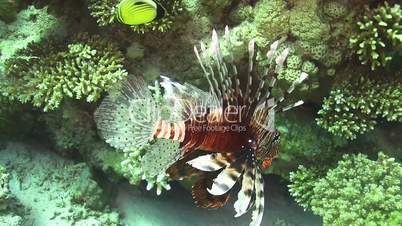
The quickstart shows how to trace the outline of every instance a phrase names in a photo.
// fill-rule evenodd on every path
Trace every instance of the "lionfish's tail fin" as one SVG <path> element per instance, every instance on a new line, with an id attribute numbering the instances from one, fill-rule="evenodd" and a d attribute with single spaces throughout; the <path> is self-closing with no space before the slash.
<path id="1" fill-rule="evenodd" d="M 155 123 L 159 120 L 160 114 L 158 110 L 156 102 L 143 79 L 139 77 L 132 77 L 122 83 L 120 87 L 105 98 L 95 113 L 95 120 L 101 136 L 112 146 L 118 149 L 123 149 L 131 147 L 139 148 L 143 146 L 153 139 L 153 130 Z"/>

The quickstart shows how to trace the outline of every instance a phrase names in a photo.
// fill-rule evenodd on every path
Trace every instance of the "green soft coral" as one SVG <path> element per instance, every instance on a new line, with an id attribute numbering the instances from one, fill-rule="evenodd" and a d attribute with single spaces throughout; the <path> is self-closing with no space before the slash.
<path id="1" fill-rule="evenodd" d="M 282 80 L 286 80 L 287 82 L 291 83 L 295 81 L 300 78 L 300 76 L 303 72 L 308 74 L 308 75 L 312 77 L 318 73 L 318 67 L 316 67 L 314 63 L 310 61 L 304 61 L 301 56 L 297 55 L 290 55 L 286 60 L 286 62 L 284 66 L 280 71 L 278 75 L 278 79 Z M 293 54 L 295 53 L 290 53 Z"/>
<path id="2" fill-rule="evenodd" d="M 393 56 L 396 52 L 401 50 L 402 44 L 402 10 L 400 5 L 396 4 L 391 7 L 386 1 L 384 5 L 377 8 L 372 11 L 367 11 L 367 15 L 364 16 L 362 20 L 357 23 L 358 27 L 358 34 L 354 36 L 350 39 L 350 44 L 355 50 L 362 64 L 370 65 L 372 70 L 374 70 L 380 67 L 385 67 L 392 60 Z"/>
<path id="3" fill-rule="evenodd" d="M 397 121 L 402 122 L 402 82 L 397 80 L 392 80 L 384 78 L 380 79 L 374 79 L 361 77 L 357 79 L 348 79 L 335 86 L 331 91 L 329 97 L 325 98 L 321 109 L 318 113 L 317 124 L 323 128 L 336 135 L 351 139 L 355 139 L 358 135 L 374 129 L 374 127 L 377 123 L 378 118 L 383 118 L 389 121 Z"/>
<path id="4" fill-rule="evenodd" d="M 2 94 L 12 99 L 16 99 L 24 103 L 31 102 L 34 106 L 43 108 L 44 112 L 58 108 L 62 101 L 67 98 L 80 99 L 86 99 L 87 102 L 93 102 L 99 99 L 103 91 L 107 90 L 116 83 L 128 75 L 123 66 L 124 59 L 123 55 L 115 44 L 103 39 L 99 36 L 90 36 L 87 34 L 80 34 L 63 50 L 57 50 L 51 51 L 51 48 L 47 47 L 32 48 L 28 53 L 22 53 L 20 58 L 17 58 L 13 61 L 8 62 L 7 78 L 2 87 Z"/>
<path id="5" fill-rule="evenodd" d="M 389 225 L 389 223 L 399 221 L 395 214 L 402 211 L 402 166 L 392 158 L 387 156 L 380 152 L 376 161 L 368 159 L 367 156 L 361 154 L 355 155 L 344 155 L 342 160 L 338 162 L 337 167 L 328 171 L 323 177 L 319 177 L 315 170 L 302 167 L 297 171 L 291 174 L 291 178 L 290 193 L 295 197 L 296 201 L 304 207 L 312 210 L 314 213 L 323 217 L 324 225 Z"/>

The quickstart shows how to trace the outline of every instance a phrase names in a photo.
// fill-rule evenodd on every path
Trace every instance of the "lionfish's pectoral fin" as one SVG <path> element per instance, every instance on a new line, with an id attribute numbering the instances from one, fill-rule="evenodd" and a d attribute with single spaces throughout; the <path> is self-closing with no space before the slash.
<path id="1" fill-rule="evenodd" d="M 212 187 L 209 189 L 207 189 L 210 194 L 219 196 L 224 194 L 231 190 L 232 188 L 236 183 L 243 172 L 244 171 L 245 163 L 237 161 L 236 161 L 234 162 L 233 162 L 227 167 L 219 173 L 217 177 L 213 180 Z"/>
<path id="2" fill-rule="evenodd" d="M 122 150 L 128 148 L 141 148 L 154 138 L 152 134 L 154 126 L 159 117 L 159 111 L 155 111 L 156 103 L 146 83 L 142 78 L 131 76 L 127 80 L 123 81 L 117 89 L 112 91 L 102 102 L 94 115 L 95 120 L 100 136 L 113 147 Z"/>
<path id="3" fill-rule="evenodd" d="M 188 164 L 197 169 L 202 171 L 211 172 L 219 170 L 228 165 L 230 164 L 224 155 L 220 153 L 213 153 L 211 154 L 203 155 L 187 162 L 187 164 Z"/>
<path id="4" fill-rule="evenodd" d="M 205 174 L 204 172 L 197 169 L 186 163 L 192 159 L 196 159 L 201 154 L 198 152 L 191 152 L 193 153 L 188 153 L 184 155 L 178 160 L 171 165 L 166 171 L 170 178 L 174 180 L 181 180 L 185 178 L 189 178 L 197 176 L 200 176 Z"/>

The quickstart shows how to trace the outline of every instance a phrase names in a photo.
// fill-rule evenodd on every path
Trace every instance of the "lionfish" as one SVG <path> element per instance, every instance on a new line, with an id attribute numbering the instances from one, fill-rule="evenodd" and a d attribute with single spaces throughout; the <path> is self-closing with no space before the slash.
<path id="1" fill-rule="evenodd" d="M 200 49 L 195 46 L 194 51 L 210 88 L 208 93 L 188 83 L 180 84 L 162 76 L 161 86 L 164 90 L 164 96 L 172 113 L 169 119 L 163 118 L 159 110 L 147 111 L 154 100 L 145 82 L 140 78 L 133 78 L 123 85 L 117 94 L 107 96 L 94 115 L 101 134 L 109 144 L 117 148 L 140 147 L 156 139 L 169 139 L 180 143 L 180 150 L 173 150 L 171 165 L 160 165 L 157 158 L 153 163 L 158 170 L 164 171 L 182 161 L 196 170 L 203 172 L 204 176 L 193 185 L 192 195 L 197 205 L 206 208 L 218 208 L 224 206 L 236 183 L 242 184 L 234 207 L 238 218 L 254 206 L 251 225 L 261 225 L 264 208 L 264 186 L 262 171 L 270 166 L 273 159 L 278 155 L 280 138 L 280 133 L 274 128 L 275 113 L 282 112 L 303 104 L 301 100 L 287 105 L 284 100 L 308 75 L 302 72 L 300 78 L 287 88 L 274 92 L 277 83 L 277 75 L 283 66 L 290 51 L 286 48 L 279 53 L 280 40 L 274 42 L 265 56 L 270 64 L 258 71 L 256 65 L 256 45 L 253 39 L 248 44 L 248 59 L 238 67 L 234 62 L 234 56 L 229 52 L 228 56 L 223 56 L 218 36 L 215 29 L 212 33 L 212 41 L 208 48 L 204 43 L 200 42 Z M 228 49 L 232 49 L 229 37 L 229 29 L 226 27 L 223 41 Z"/>

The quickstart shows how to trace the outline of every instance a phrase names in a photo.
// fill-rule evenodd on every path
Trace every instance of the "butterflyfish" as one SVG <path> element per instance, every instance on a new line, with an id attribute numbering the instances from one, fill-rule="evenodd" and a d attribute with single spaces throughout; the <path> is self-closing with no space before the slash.
<path id="1" fill-rule="evenodd" d="M 117 17 L 120 22 L 124 24 L 131 25 L 138 25 L 148 23 L 152 21 L 163 17 L 165 13 L 165 10 L 163 6 L 157 2 L 152 0 L 122 0 L 117 6 Z"/>

